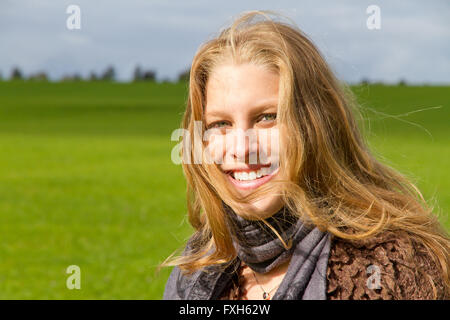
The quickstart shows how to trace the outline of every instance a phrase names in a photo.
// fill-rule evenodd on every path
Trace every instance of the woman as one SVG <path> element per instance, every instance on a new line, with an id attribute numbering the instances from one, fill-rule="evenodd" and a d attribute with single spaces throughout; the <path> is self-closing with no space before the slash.
<path id="1" fill-rule="evenodd" d="M 204 44 L 195 55 L 190 72 L 189 97 L 182 125 L 187 133 L 182 146 L 183 168 L 186 177 L 189 220 L 195 231 L 181 256 L 170 259 L 163 264 L 175 266 L 166 285 L 164 299 L 445 299 L 449 297 L 449 237 L 426 204 L 417 188 L 403 176 L 375 159 L 366 146 L 356 122 L 357 106 L 349 90 L 337 80 L 315 46 L 298 28 L 269 18 L 253 22 L 254 17 L 267 17 L 268 11 L 253 11 L 243 15 L 217 37 Z"/>

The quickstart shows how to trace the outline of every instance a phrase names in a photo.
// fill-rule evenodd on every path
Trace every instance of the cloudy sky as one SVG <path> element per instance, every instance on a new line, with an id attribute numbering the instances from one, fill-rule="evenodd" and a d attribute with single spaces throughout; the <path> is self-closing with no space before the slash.
<path id="1" fill-rule="evenodd" d="M 237 0 L 220 1 L 208 0 L 129 0 L 124 1 L 102 0 L 0 0 L 0 72 L 4 78 L 9 76 L 13 66 L 19 66 L 26 75 L 39 71 L 46 71 L 52 79 L 77 72 L 86 77 L 92 71 L 101 72 L 109 65 L 114 65 L 119 80 L 129 81 L 136 65 L 155 70 L 159 79 L 175 79 L 179 72 L 189 67 L 193 57 L 200 44 L 215 35 L 244 10 L 274 10 L 291 18 L 314 41 L 340 78 L 349 82 L 356 82 L 365 77 L 373 81 L 397 82 L 402 78 L 411 83 L 450 83 L 450 0 L 419 1 L 411 0 L 356 0 L 350 1 L 318 0 Z M 65 24 L 70 15 L 65 12 L 69 5 L 78 5 L 81 10 L 81 30 L 69 30 Z M 370 15 L 365 11 L 369 5 L 378 5 L 381 15 L 381 29 L 369 31 L 366 22 Z"/>

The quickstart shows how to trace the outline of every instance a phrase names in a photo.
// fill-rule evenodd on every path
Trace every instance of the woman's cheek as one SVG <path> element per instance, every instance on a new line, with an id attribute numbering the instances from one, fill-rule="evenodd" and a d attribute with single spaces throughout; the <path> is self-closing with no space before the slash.
<path id="1" fill-rule="evenodd" d="M 222 164 L 225 152 L 225 135 L 221 134 L 210 134 L 206 139 L 205 148 L 204 150 L 205 160 L 209 165 L 214 163 L 218 164 Z"/>
<path id="2" fill-rule="evenodd" d="M 272 168 L 277 168 L 279 165 L 279 151 L 280 145 L 279 136 L 279 132 L 278 128 L 274 127 L 275 128 L 265 129 L 259 130 L 258 135 L 259 147 L 259 151 L 260 159 L 262 164 L 266 164 L 270 163 Z"/>

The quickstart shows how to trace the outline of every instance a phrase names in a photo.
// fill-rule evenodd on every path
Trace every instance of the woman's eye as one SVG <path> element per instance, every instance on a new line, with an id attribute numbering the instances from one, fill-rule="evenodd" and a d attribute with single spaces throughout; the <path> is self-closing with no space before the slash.
<path id="1" fill-rule="evenodd" d="M 266 114 L 262 115 L 261 120 L 264 121 L 271 121 L 275 120 L 277 115 L 274 113 L 270 113 L 272 114 Z"/>
<path id="2" fill-rule="evenodd" d="M 218 121 L 216 122 L 215 122 L 207 126 L 209 127 L 207 127 L 208 129 L 215 128 L 219 128 L 227 125 L 228 123 L 225 121 Z"/>

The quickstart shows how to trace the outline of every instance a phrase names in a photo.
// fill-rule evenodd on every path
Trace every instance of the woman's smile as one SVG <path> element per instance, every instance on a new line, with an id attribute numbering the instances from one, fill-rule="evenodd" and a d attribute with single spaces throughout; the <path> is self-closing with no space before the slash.
<path id="1" fill-rule="evenodd" d="M 272 179 L 278 172 L 278 167 L 271 167 L 270 165 L 251 166 L 246 168 L 240 168 L 230 169 L 223 172 L 227 174 L 229 181 L 237 188 L 243 190 L 250 190 L 255 189 Z"/>

